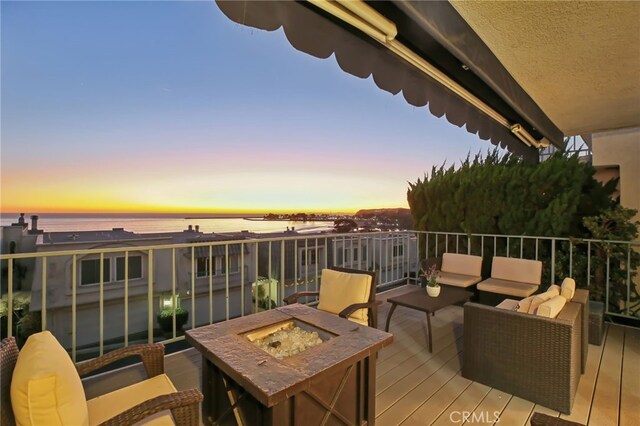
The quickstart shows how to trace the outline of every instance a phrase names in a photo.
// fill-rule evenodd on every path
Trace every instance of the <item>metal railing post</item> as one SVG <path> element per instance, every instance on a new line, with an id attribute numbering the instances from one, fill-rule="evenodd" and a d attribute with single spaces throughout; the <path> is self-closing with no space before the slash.
<path id="1" fill-rule="evenodd" d="M 555 239 L 551 239 L 551 273 L 550 284 L 554 284 L 555 282 L 555 266 L 556 246 L 556 241 Z"/>
<path id="2" fill-rule="evenodd" d="M 214 260 L 213 257 L 213 246 L 209 244 L 208 268 L 205 268 L 205 272 L 206 272 L 208 276 L 209 292 L 209 324 L 212 324 L 214 320 L 214 315 L 213 292 L 213 270 L 212 265 Z M 244 289 L 241 287 L 242 294 Z M 245 271 L 243 269 L 242 273 Z M 242 309 L 244 306 L 242 304 Z"/>
<path id="3" fill-rule="evenodd" d="M 42 279 L 41 312 L 41 329 L 46 331 L 47 321 L 46 294 L 47 288 L 46 284 L 47 278 L 47 258 L 46 256 L 42 258 L 42 276 L 41 281 Z"/>
<path id="4" fill-rule="evenodd" d="M 148 287 L 147 291 L 148 307 L 148 343 L 153 343 L 153 285 L 154 273 L 153 256 L 154 252 L 151 248 L 148 253 Z"/>
<path id="5" fill-rule="evenodd" d="M 72 255 L 72 286 L 71 290 L 72 294 L 72 354 L 72 359 L 75 364 L 76 361 L 77 335 L 77 304 L 76 306 L 77 299 L 76 295 L 77 291 L 77 255 Z"/>
<path id="6" fill-rule="evenodd" d="M 124 335 L 124 347 L 128 347 L 128 325 L 129 327 L 128 321 L 129 317 L 128 316 L 128 280 L 129 276 L 128 271 L 129 273 L 128 266 L 128 251 L 125 251 L 125 269 L 124 292 Z"/>

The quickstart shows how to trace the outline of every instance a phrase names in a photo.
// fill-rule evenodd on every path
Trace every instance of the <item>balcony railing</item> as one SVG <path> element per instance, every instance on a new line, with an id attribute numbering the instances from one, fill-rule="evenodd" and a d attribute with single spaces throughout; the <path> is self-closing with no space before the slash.
<path id="1" fill-rule="evenodd" d="M 326 267 L 339 266 L 376 271 L 379 288 L 418 280 L 420 260 L 449 252 L 476 254 L 484 257 L 484 275 L 489 275 L 492 256 L 522 257 L 541 260 L 544 264 L 543 285 L 560 282 L 564 276 L 574 276 L 579 286 L 586 286 L 605 303 L 607 315 L 638 319 L 637 289 L 634 283 L 636 253 L 640 248 L 640 242 L 585 240 L 563 238 L 404 231 L 341 234 L 322 234 L 164 245 L 114 247 L 86 250 L 61 250 L 65 245 L 45 247 L 48 251 L 0 256 L 7 273 L 7 282 L 2 285 L 2 295 L 6 302 L 3 324 L 3 335 L 24 334 L 33 329 L 49 329 L 68 350 L 75 361 L 102 354 L 112 348 L 142 341 L 181 341 L 182 314 L 174 308 L 181 307 L 187 311 L 188 319 L 183 327 L 190 328 L 225 320 L 281 305 L 283 297 L 300 290 L 317 290 L 320 284 L 321 270 Z M 161 331 L 158 315 L 165 308 L 170 326 Z M 31 301 L 28 311 L 20 297 Z"/>

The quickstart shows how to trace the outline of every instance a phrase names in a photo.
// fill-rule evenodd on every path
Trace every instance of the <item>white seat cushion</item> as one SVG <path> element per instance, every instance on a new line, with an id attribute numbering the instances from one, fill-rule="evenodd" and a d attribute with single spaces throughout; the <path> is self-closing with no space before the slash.
<path id="1" fill-rule="evenodd" d="M 177 391 L 166 374 L 162 374 L 154 377 L 117 390 L 112 392 L 92 399 L 87 402 L 89 421 L 89 425 L 97 425 L 145 401 L 161 395 L 169 394 Z M 169 409 L 149 417 L 139 424 L 158 426 L 163 425 L 175 425 Z"/>
<path id="2" fill-rule="evenodd" d="M 338 314 L 348 306 L 357 303 L 364 303 L 368 302 L 370 294 L 372 277 L 367 274 L 359 274 L 342 272 L 329 269 L 323 269 L 322 272 L 319 293 L 319 300 L 318 309 L 331 313 Z M 368 313 L 367 309 L 357 309 L 349 318 L 349 319 L 364 325 L 368 324 Z"/>
<path id="3" fill-rule="evenodd" d="M 438 276 L 437 281 L 440 284 L 448 285 L 465 288 L 474 285 L 482 280 L 481 276 L 473 276 L 441 271 Z"/>
<path id="4" fill-rule="evenodd" d="M 478 290 L 522 298 L 529 296 L 538 290 L 538 285 L 529 284 L 520 282 L 498 279 L 494 278 L 490 278 L 483 281 L 477 285 Z"/>

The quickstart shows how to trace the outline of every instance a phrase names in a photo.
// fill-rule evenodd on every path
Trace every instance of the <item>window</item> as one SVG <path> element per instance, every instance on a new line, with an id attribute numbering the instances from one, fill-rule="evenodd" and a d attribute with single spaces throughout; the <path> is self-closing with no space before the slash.
<path id="1" fill-rule="evenodd" d="M 339 253 L 339 264 L 342 264 L 342 260 L 343 258 L 345 263 L 350 263 L 354 264 L 359 262 L 365 262 L 366 264 L 367 258 L 367 246 L 363 244 L 360 248 L 356 247 L 350 248 L 345 248 Z"/>
<path id="2" fill-rule="evenodd" d="M 355 247 L 353 249 L 347 248 L 344 249 L 344 255 L 345 263 L 351 263 L 358 262 L 358 249 L 359 248 Z"/>
<path id="3" fill-rule="evenodd" d="M 238 255 L 230 255 L 229 258 L 229 273 L 235 273 L 239 272 L 240 268 L 240 264 L 239 257 Z M 226 264 L 225 257 L 220 257 L 221 263 L 221 272 L 222 274 L 226 274 Z"/>
<path id="4" fill-rule="evenodd" d="M 314 247 L 313 249 L 309 249 L 305 251 L 304 249 L 302 250 L 301 255 L 301 264 L 304 265 L 314 265 L 317 263 L 317 259 L 316 250 Z"/>
<path id="5" fill-rule="evenodd" d="M 210 271 L 209 262 L 209 257 L 197 257 L 196 260 L 196 277 L 205 277 L 210 275 L 215 275 L 216 271 L 215 264 L 215 257 L 213 263 L 212 268 Z"/>
<path id="6" fill-rule="evenodd" d="M 80 284 L 85 285 L 98 284 L 100 281 L 100 259 L 90 259 L 86 260 L 81 260 L 81 271 L 80 273 L 81 277 Z M 103 265 L 103 282 L 110 282 L 110 258 L 104 258 Z"/>
<path id="7" fill-rule="evenodd" d="M 128 279 L 138 279 L 142 278 L 142 256 L 128 256 Z M 116 257 L 116 281 L 124 281 L 125 277 L 125 257 Z"/>
<path id="8" fill-rule="evenodd" d="M 403 247 L 404 249 L 403 245 L 394 245 L 393 248 L 393 257 L 399 257 L 403 256 L 403 251 L 404 253 Z"/>

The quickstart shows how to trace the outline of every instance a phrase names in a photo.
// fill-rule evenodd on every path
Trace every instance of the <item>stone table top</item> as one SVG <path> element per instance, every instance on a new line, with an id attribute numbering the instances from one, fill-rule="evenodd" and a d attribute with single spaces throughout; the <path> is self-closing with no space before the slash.
<path id="1" fill-rule="evenodd" d="M 377 329 L 371 328 L 301 304 L 294 304 L 231 320 L 186 331 L 186 340 L 197 349 L 200 353 L 264 405 L 270 407 L 309 387 L 312 378 L 330 369 L 345 367 L 365 358 L 373 355 L 383 347 L 391 343 L 393 339 L 392 335 Z M 293 319 L 301 321 L 328 332 L 336 336 L 319 345 L 287 358 L 277 359 L 250 342 L 243 334 L 271 325 L 287 321 Z"/>

